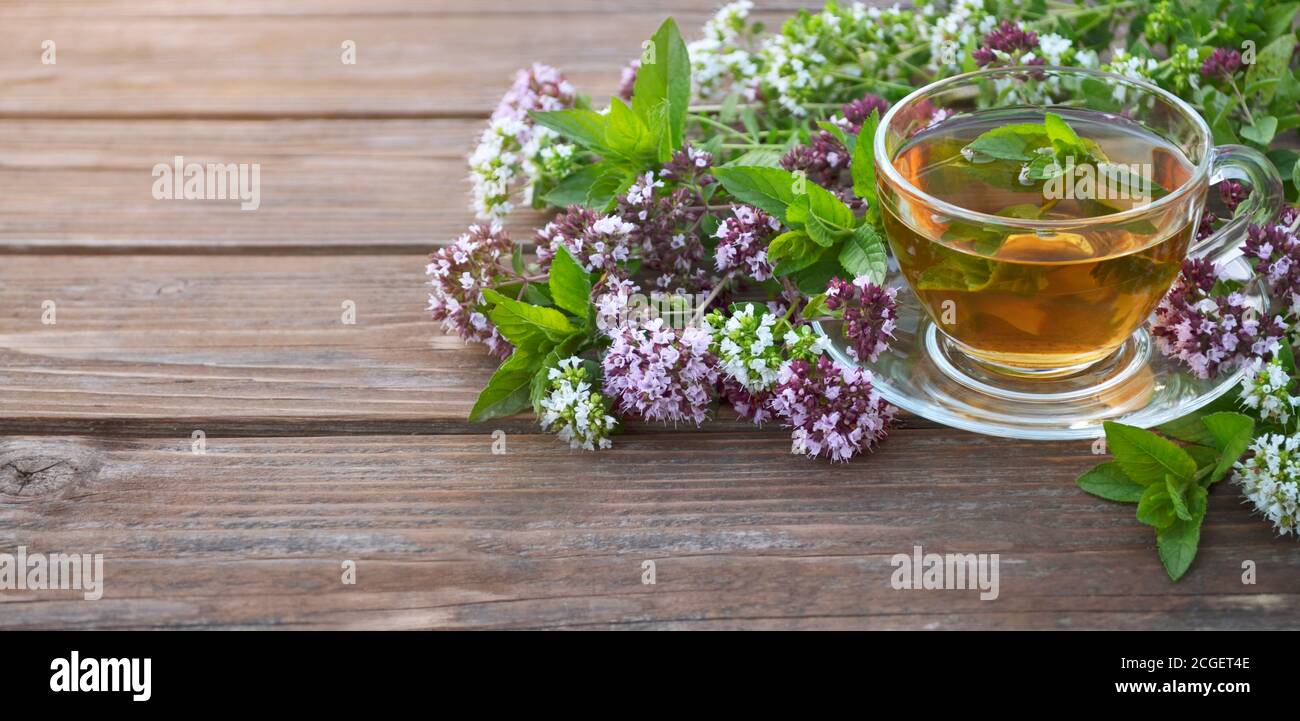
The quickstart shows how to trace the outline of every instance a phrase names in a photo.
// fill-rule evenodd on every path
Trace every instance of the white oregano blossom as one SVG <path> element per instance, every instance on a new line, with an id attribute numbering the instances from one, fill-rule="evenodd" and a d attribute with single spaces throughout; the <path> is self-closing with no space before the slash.
<path id="1" fill-rule="evenodd" d="M 1300 405 L 1300 398 L 1289 393 L 1291 379 L 1281 359 L 1276 357 L 1266 364 L 1260 359 L 1255 359 L 1247 369 L 1240 395 L 1240 401 L 1243 406 L 1255 410 L 1261 419 L 1286 424 L 1292 416 L 1296 407 Z"/>
<path id="2" fill-rule="evenodd" d="M 783 360 L 780 347 L 772 334 L 777 320 L 774 314 L 766 312 L 756 313 L 756 304 L 750 304 L 726 318 L 720 313 L 711 314 L 706 320 L 714 336 L 714 352 L 717 356 L 724 372 L 751 393 L 767 390 L 774 384 Z"/>
<path id="3" fill-rule="evenodd" d="M 544 430 L 556 433 L 561 440 L 568 442 L 573 449 L 581 448 L 591 451 L 601 448 L 609 448 L 612 444 L 608 437 L 617 424 L 616 419 L 608 413 L 609 402 L 598 392 L 593 391 L 586 369 L 578 356 L 560 360 L 558 367 L 549 369 L 548 376 L 550 389 L 540 402 L 542 412 L 540 423 Z"/>
<path id="4" fill-rule="evenodd" d="M 748 19 L 753 3 L 748 0 L 741 0 L 724 5 L 702 28 L 702 38 L 689 44 L 688 49 L 692 67 L 693 85 L 696 96 L 703 100 L 715 99 L 732 86 L 750 84 L 758 71 L 758 64 L 750 49 L 757 39 L 757 34 Z"/>
<path id="5" fill-rule="evenodd" d="M 1242 488 L 1244 494 L 1257 511 L 1270 521 L 1281 535 L 1300 534 L 1300 452 L 1300 435 L 1265 434 L 1254 441 L 1250 447 L 1250 458 L 1235 465 L 1234 482 Z"/>

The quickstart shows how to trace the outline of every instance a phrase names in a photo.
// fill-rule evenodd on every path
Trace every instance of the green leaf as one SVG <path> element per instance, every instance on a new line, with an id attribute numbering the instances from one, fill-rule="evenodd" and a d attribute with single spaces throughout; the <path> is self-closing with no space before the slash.
<path id="1" fill-rule="evenodd" d="M 845 242 L 838 258 L 841 265 L 853 278 L 865 276 L 873 283 L 878 285 L 883 283 L 888 267 L 888 263 L 883 241 L 874 227 L 865 223 L 856 229 L 852 236 Z"/>
<path id="2" fill-rule="evenodd" d="M 1064 120 L 1061 116 L 1054 113 L 1048 112 L 1044 118 L 1044 126 L 1048 139 L 1059 152 L 1065 152 L 1082 145 L 1080 137 Z"/>
<path id="3" fill-rule="evenodd" d="M 724 164 L 723 167 L 751 166 L 775 168 L 781 168 L 780 161 L 783 155 L 780 151 L 768 148 L 751 149 Z"/>
<path id="4" fill-rule="evenodd" d="M 810 297 L 800 314 L 805 319 L 818 317 L 825 309 L 825 305 L 826 297 L 825 293 L 819 293 Z"/>
<path id="5" fill-rule="evenodd" d="M 658 157 L 658 138 L 652 133 L 644 120 L 635 113 L 620 98 L 612 98 L 606 128 L 605 142 L 611 155 L 625 159 L 637 168 L 653 163 Z"/>
<path id="6" fill-rule="evenodd" d="M 985 160 L 993 159 L 1019 161 L 1030 161 L 1032 150 L 1047 143 L 1047 131 L 1043 125 L 1032 123 L 1020 123 L 1002 126 L 983 133 L 965 147 L 964 151 L 968 151 Z"/>
<path id="7" fill-rule="evenodd" d="M 841 127 L 828 121 L 820 120 L 817 123 L 818 127 L 834 136 L 847 150 L 852 147 L 848 138 Z"/>
<path id="8" fill-rule="evenodd" d="M 1293 184 L 1297 192 L 1297 202 L 1300 202 L 1300 159 L 1299 158 L 1292 169 L 1292 178 Z"/>
<path id="9" fill-rule="evenodd" d="M 712 171 L 727 191 L 739 201 L 759 208 L 784 222 L 788 205 L 797 197 L 793 190 L 796 180 L 795 176 L 784 169 L 758 166 L 717 167 Z"/>
<path id="10" fill-rule="evenodd" d="M 817 262 L 823 249 L 819 246 L 803 231 L 789 231 L 778 236 L 771 241 L 768 248 L 768 258 L 773 267 L 774 276 L 783 277 L 803 269 Z"/>
<path id="11" fill-rule="evenodd" d="M 869 207 L 875 207 L 877 199 L 876 177 L 873 150 L 873 139 L 879 124 L 879 110 L 873 110 L 871 115 L 864 123 L 858 135 L 852 156 L 850 169 L 853 180 L 853 188 L 856 195 L 868 202 Z"/>
<path id="12" fill-rule="evenodd" d="M 1183 490 L 1178 481 L 1169 475 L 1165 476 L 1166 490 L 1169 495 L 1171 503 L 1178 518 L 1184 520 L 1192 520 L 1192 515 L 1188 509 Z"/>
<path id="13" fill-rule="evenodd" d="M 1289 65 L 1296 39 L 1292 32 L 1278 37 L 1258 52 L 1254 63 L 1248 67 L 1244 81 L 1247 87 L 1261 80 L 1280 80 L 1289 71 Z M 1261 86 L 1258 96 L 1265 105 L 1271 102 L 1277 87 L 1277 82 Z"/>
<path id="14" fill-rule="evenodd" d="M 1206 505 L 1206 490 L 1198 485 L 1193 484 L 1189 492 L 1188 504 L 1191 520 L 1177 519 L 1167 527 L 1157 531 L 1157 549 L 1163 565 L 1171 579 L 1176 581 L 1186 573 L 1197 553 L 1201 527 L 1204 518 Z"/>
<path id="15" fill-rule="evenodd" d="M 1255 424 L 1254 419 L 1240 413 L 1228 412 L 1220 412 L 1205 416 L 1202 421 L 1214 440 L 1214 445 L 1221 452 L 1218 462 L 1205 485 L 1217 483 L 1230 471 L 1233 465 L 1247 449 L 1253 438 Z"/>
<path id="16" fill-rule="evenodd" d="M 1141 522 L 1159 529 L 1169 528 L 1178 517 L 1168 489 L 1164 482 L 1148 484 L 1140 498 L 1137 513 L 1137 519 Z"/>
<path id="17" fill-rule="evenodd" d="M 568 311 L 585 322 L 591 313 L 591 277 L 572 256 L 565 247 L 560 246 L 551 264 L 548 283 L 550 294 L 555 305 L 564 310 Z"/>
<path id="18" fill-rule="evenodd" d="M 790 275 L 796 287 L 801 292 L 809 295 L 824 292 L 830 279 L 841 272 L 841 267 L 837 259 L 837 248 L 827 248 L 812 264 Z"/>
<path id="19" fill-rule="evenodd" d="M 587 197 L 583 205 L 596 210 L 606 210 L 614 204 L 616 197 L 623 194 L 637 178 L 637 170 L 622 164 L 606 164 L 601 173 L 597 177 L 588 190 Z"/>
<path id="20" fill-rule="evenodd" d="M 654 50 L 645 54 L 638 70 L 633 92 L 633 109 L 642 119 L 647 128 L 655 127 L 654 110 L 662 100 L 667 102 L 664 131 L 672 151 L 680 148 L 683 142 L 686 116 L 691 93 L 691 78 L 690 63 L 687 47 L 673 19 L 666 19 L 649 41 Z"/>
<path id="21" fill-rule="evenodd" d="M 1128 503 L 1138 503 L 1146 487 L 1129 479 L 1118 464 L 1114 462 L 1107 462 L 1098 465 L 1080 476 L 1076 481 L 1077 485 L 1086 492 L 1104 499 Z"/>
<path id="22" fill-rule="evenodd" d="M 525 272 L 525 267 L 522 255 L 522 245 L 515 244 L 512 251 L 511 262 L 512 270 L 517 274 L 522 276 Z"/>
<path id="23" fill-rule="evenodd" d="M 1278 126 L 1278 118 L 1268 115 L 1255 117 L 1255 125 L 1243 126 L 1240 130 L 1241 136 L 1262 146 L 1266 146 L 1271 143 L 1276 133 Z"/>
<path id="24" fill-rule="evenodd" d="M 588 200 L 590 189 L 597 181 L 600 176 L 607 168 L 603 163 L 596 163 L 577 170 L 566 177 L 554 188 L 543 196 L 543 200 L 549 205 L 562 208 L 572 205 L 585 205 Z"/>
<path id="25" fill-rule="evenodd" d="M 828 247 L 845 238 L 854 231 L 857 221 L 853 211 L 834 194 L 811 181 L 807 181 L 805 185 L 808 201 L 808 217 L 806 223 L 806 230 L 813 240 L 824 247 Z"/>
<path id="26" fill-rule="evenodd" d="M 541 361 L 541 356 L 517 347 L 512 355 L 501 364 L 479 396 L 470 413 L 469 420 L 475 422 L 512 415 L 521 411 L 529 406 L 531 381 Z"/>
<path id="27" fill-rule="evenodd" d="M 558 133 L 563 137 L 575 142 L 603 155 L 608 153 L 609 149 L 605 142 L 608 117 L 591 110 L 575 108 L 555 111 L 531 111 L 530 115 L 537 123 Z"/>
<path id="28" fill-rule="evenodd" d="M 1172 442 L 1144 429 L 1108 421 L 1104 423 L 1108 448 L 1128 476 L 1136 482 L 1145 485 L 1163 483 L 1165 475 L 1169 474 L 1181 481 L 1188 481 L 1196 474 L 1196 463 L 1183 449 Z"/>
<path id="29" fill-rule="evenodd" d="M 491 289 L 484 289 L 484 298 L 494 305 L 487 315 L 505 338 L 518 348 L 540 355 L 564 339 L 580 331 L 569 319 L 557 310 L 521 302 L 506 297 Z"/>

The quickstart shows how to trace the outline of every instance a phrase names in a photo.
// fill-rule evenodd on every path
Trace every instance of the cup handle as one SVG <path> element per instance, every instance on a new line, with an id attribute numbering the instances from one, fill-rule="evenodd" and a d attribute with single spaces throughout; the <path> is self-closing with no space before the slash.
<path id="1" fill-rule="evenodd" d="M 1246 146 L 1229 144 L 1214 147 L 1211 151 L 1210 185 L 1226 180 L 1242 181 L 1250 187 L 1251 193 L 1239 206 L 1231 219 L 1211 235 L 1193 244 L 1187 254 L 1192 257 L 1206 257 L 1219 263 L 1237 252 L 1245 237 L 1246 225 L 1264 223 L 1280 210 L 1284 202 L 1283 186 L 1279 172 L 1263 154 Z"/>

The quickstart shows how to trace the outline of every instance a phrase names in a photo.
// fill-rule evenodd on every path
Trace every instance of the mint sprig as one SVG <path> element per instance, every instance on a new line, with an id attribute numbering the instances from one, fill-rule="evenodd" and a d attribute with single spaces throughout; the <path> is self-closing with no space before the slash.
<path id="1" fill-rule="evenodd" d="M 1221 411 L 1206 415 L 1187 418 L 1163 428 L 1170 437 L 1132 426 L 1111 422 L 1104 423 L 1107 445 L 1115 460 L 1100 464 L 1079 477 L 1075 483 L 1084 491 L 1110 501 L 1137 504 L 1136 519 L 1155 529 L 1158 554 L 1170 578 L 1176 581 L 1184 575 L 1195 558 L 1206 510 L 1209 487 L 1224 477 L 1248 446 L 1255 430 L 1255 419 L 1241 413 Z"/>

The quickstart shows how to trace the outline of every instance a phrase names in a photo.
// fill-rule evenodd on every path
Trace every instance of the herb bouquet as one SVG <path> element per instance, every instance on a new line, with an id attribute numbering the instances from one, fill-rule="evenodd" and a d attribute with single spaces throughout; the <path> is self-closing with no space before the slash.
<path id="1" fill-rule="evenodd" d="M 519 72 L 470 157 L 474 212 L 482 222 L 432 256 L 430 310 L 445 329 L 503 359 L 472 410 L 471 421 L 506 416 L 531 408 L 542 426 L 576 448 L 607 448 L 622 419 L 700 425 L 723 404 L 754 424 L 775 423 L 791 429 L 793 452 L 843 462 L 883 441 L 895 411 L 873 390 L 871 372 L 833 362 L 812 322 L 835 319 L 853 358 L 870 362 L 888 347 L 895 323 L 895 291 L 882 285 L 888 263 L 876 200 L 871 141 L 882 113 L 913 89 L 950 74 L 994 66 L 1070 65 L 1097 68 L 1156 83 L 1190 101 L 1209 123 L 1217 143 L 1247 143 L 1265 152 L 1288 176 L 1288 198 L 1300 177 L 1300 157 L 1277 140 L 1300 126 L 1293 21 L 1300 4 L 1254 0 L 1115 0 L 1088 5 L 1050 0 L 927 0 L 908 10 L 828 3 L 820 12 L 801 11 L 772 33 L 750 18 L 751 2 L 723 6 L 689 46 L 670 18 L 624 70 L 620 95 L 596 106 L 556 70 L 539 63 Z M 1300 314 L 1300 214 L 1289 208 L 1273 224 L 1251 227 L 1246 250 L 1281 309 L 1275 317 L 1258 318 L 1208 261 L 1188 261 L 1157 312 L 1158 346 L 1200 376 L 1249 363 L 1251 371 L 1239 398 L 1155 432 L 1109 424 L 1106 435 L 1115 458 L 1078 479 L 1085 491 L 1116 501 L 1138 503 L 1138 519 L 1155 527 L 1161 556 L 1172 577 L 1182 576 L 1194 555 L 1209 486 L 1230 475 L 1282 534 L 1300 531 L 1300 435 L 1296 435 L 1296 373 L 1290 350 Z M 535 232 L 536 257 L 527 259 L 498 223 L 519 204 L 555 209 L 554 219 Z M 1251 189 L 1225 181 L 1201 223 L 1206 234 L 1230 215 Z"/>

